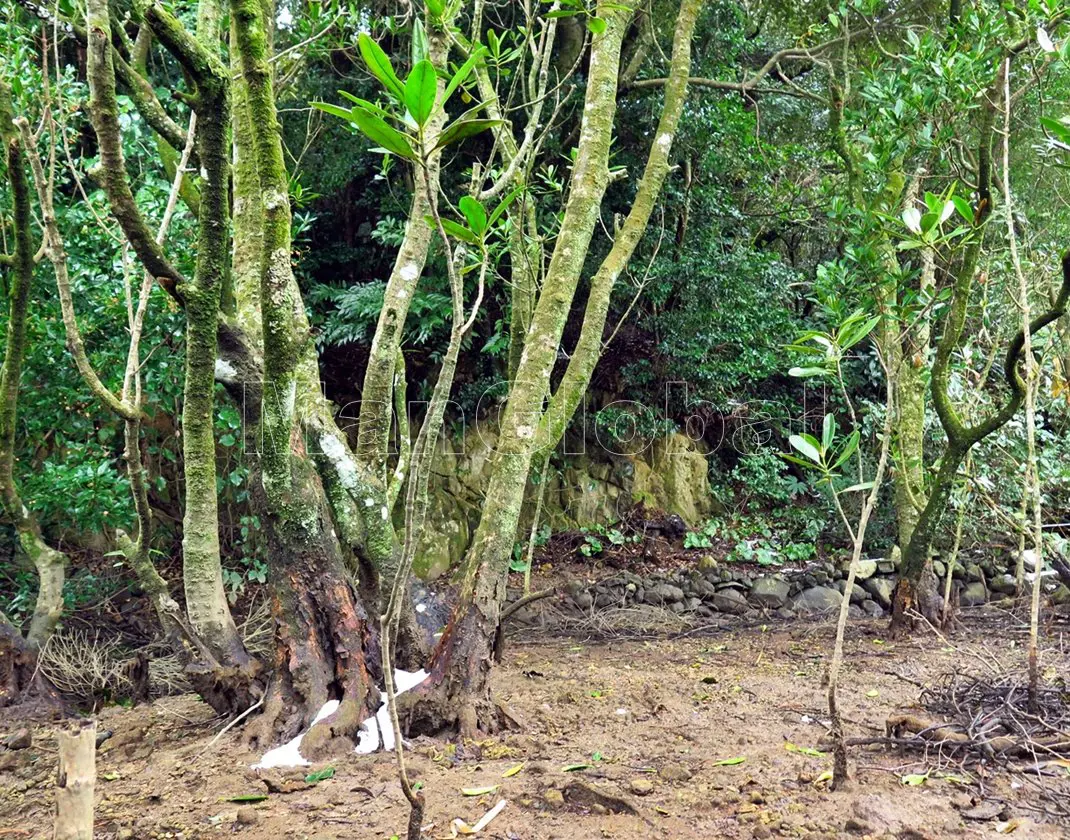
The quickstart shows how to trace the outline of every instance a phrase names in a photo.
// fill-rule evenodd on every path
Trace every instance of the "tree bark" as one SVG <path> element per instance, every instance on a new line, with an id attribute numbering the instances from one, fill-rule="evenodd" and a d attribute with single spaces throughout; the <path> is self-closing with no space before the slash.
<path id="1" fill-rule="evenodd" d="M 53 840 L 92 840 L 94 824 L 94 791 L 96 776 L 95 758 L 96 740 L 96 727 L 94 721 L 85 721 L 58 733 L 58 764 L 56 786 L 56 810 Z"/>
<path id="2" fill-rule="evenodd" d="M 686 93 L 691 37 L 700 4 L 697 0 L 683 0 L 673 43 L 671 82 L 666 87 L 665 104 L 639 192 L 629 217 L 592 283 L 582 334 L 562 384 L 545 413 L 543 405 L 566 319 L 573 300 L 608 179 L 608 152 L 613 123 L 622 39 L 637 4 L 599 4 L 598 16 L 606 20 L 606 30 L 593 38 L 583 121 L 568 203 L 504 413 L 482 515 L 468 553 L 458 603 L 429 665 L 433 677 L 407 701 L 409 726 L 418 731 L 456 731 L 462 738 L 497 729 L 502 713 L 490 694 L 488 677 L 492 666 L 494 641 L 501 618 L 508 568 L 533 456 L 540 449 L 554 446 L 582 396 L 599 353 L 611 286 L 627 262 L 644 228 L 668 168 L 668 155 Z"/>
<path id="3" fill-rule="evenodd" d="M 305 433 L 321 422 L 338 431 L 329 415 L 322 417 L 313 345 L 290 260 L 290 213 L 288 187 L 274 98 L 265 15 L 259 0 L 233 0 L 231 7 L 233 42 L 241 73 L 239 92 L 248 122 L 234 133 L 239 143 L 247 137 L 250 147 L 238 149 L 237 155 L 256 169 L 260 200 L 258 219 L 243 218 L 243 231 L 260 228 L 255 239 L 240 244 L 243 255 L 257 255 L 259 283 L 254 285 L 248 265 L 242 267 L 242 281 L 235 280 L 239 313 L 259 307 L 263 369 L 261 393 L 245 391 L 246 425 L 261 430 L 251 455 L 253 492 L 266 527 L 277 628 L 275 666 L 266 688 L 264 712 L 246 733 L 251 741 L 264 744 L 292 736 L 308 725 L 328 699 L 341 699 L 339 710 L 312 728 L 303 741 L 303 753 L 310 758 L 329 750 L 337 738 L 348 744 L 362 721 L 378 707 L 376 632 L 346 571 L 343 547 L 337 536 L 328 495 L 305 441 L 332 459 L 344 476 L 353 459 L 338 437 L 339 452 L 333 449 L 326 430 L 318 437 Z"/>
<path id="4" fill-rule="evenodd" d="M 0 82 L 0 136 L 4 143 L 8 179 L 13 202 L 13 232 L 15 249 L 8 287 L 8 317 L 3 365 L 0 371 L 0 503 L 7 518 L 14 525 L 20 550 L 32 562 L 38 577 L 38 593 L 26 641 L 31 652 L 40 648 L 52 634 L 62 614 L 66 557 L 46 544 L 36 518 L 25 506 L 18 491 L 14 474 L 18 401 L 22 368 L 26 351 L 26 336 L 30 289 L 33 277 L 35 247 L 32 240 L 30 187 L 22 141 L 14 126 L 9 89 Z"/>

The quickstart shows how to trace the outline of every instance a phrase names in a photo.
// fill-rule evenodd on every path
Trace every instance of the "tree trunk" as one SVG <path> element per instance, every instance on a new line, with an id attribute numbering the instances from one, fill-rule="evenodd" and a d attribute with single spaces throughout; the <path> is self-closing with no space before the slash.
<path id="1" fill-rule="evenodd" d="M 378 707 L 377 631 L 365 611 L 345 563 L 345 555 L 332 514 L 331 498 L 311 455 L 334 455 L 335 475 L 356 480 L 355 464 L 319 394 L 315 354 L 303 305 L 290 262 L 290 216 L 288 186 L 275 107 L 264 10 L 259 0 L 232 0 L 232 45 L 240 70 L 235 96 L 241 111 L 234 134 L 237 145 L 236 205 L 242 206 L 241 220 L 235 227 L 235 255 L 242 254 L 243 264 L 234 266 L 238 319 L 259 311 L 259 340 L 263 373 L 258 375 L 259 360 L 244 347 L 245 358 L 235 357 L 233 385 L 243 395 L 253 497 L 267 534 L 277 630 L 274 668 L 266 687 L 264 712 L 246 733 L 252 742 L 263 745 L 292 736 L 308 725 L 328 699 L 340 699 L 340 708 L 306 734 L 301 747 L 307 757 L 326 753 L 337 743 L 349 748 L 360 723 Z M 333 431 L 339 452 L 333 451 L 326 434 L 309 434 L 318 424 Z M 350 499 L 346 511 L 356 509 Z M 359 522 L 348 525 L 359 532 Z M 247 211 L 258 203 L 257 213 Z"/>
<path id="2" fill-rule="evenodd" d="M 94 791 L 96 776 L 95 758 L 96 740 L 96 726 L 92 720 L 74 724 L 71 730 L 58 732 L 58 762 L 56 786 L 56 811 L 54 829 L 54 840 L 92 840 L 94 825 Z"/>
<path id="3" fill-rule="evenodd" d="M 0 82 L 0 137 L 4 142 L 7 173 L 13 204 L 12 222 L 15 249 L 8 287 L 8 307 L 4 357 L 0 377 L 0 504 L 7 519 L 15 526 L 19 549 L 32 563 L 38 575 L 38 590 L 35 607 L 26 642 L 30 651 L 40 648 L 52 634 L 62 614 L 66 557 L 46 544 L 36 519 L 24 504 L 18 491 L 14 475 L 17 411 L 23 361 L 25 357 L 28 308 L 35 261 L 31 227 L 32 221 L 30 186 L 22 141 L 14 126 L 9 89 Z"/>
<path id="4" fill-rule="evenodd" d="M 613 284 L 623 270 L 645 228 L 668 169 L 668 155 L 684 101 L 690 64 L 690 44 L 700 2 L 683 0 L 673 42 L 672 68 L 662 113 L 635 202 L 608 255 L 593 279 L 580 338 L 561 385 L 544 413 L 543 404 L 559 346 L 608 179 L 608 152 L 613 123 L 622 39 L 635 5 L 599 5 L 599 16 L 607 21 L 606 30 L 593 38 L 579 148 L 562 225 L 535 310 L 504 413 L 482 515 L 468 553 L 458 603 L 430 662 L 431 679 L 405 701 L 410 728 L 416 731 L 455 731 L 462 737 L 472 737 L 481 731 L 495 731 L 503 722 L 502 711 L 491 697 L 489 681 L 510 559 L 534 454 L 554 448 L 585 390 L 598 357 Z"/>
<path id="5" fill-rule="evenodd" d="M 252 663 L 245 650 L 231 616 L 223 584 L 220 554 L 214 413 L 215 363 L 217 352 L 217 322 L 226 269 L 229 240 L 229 140 L 226 129 L 229 118 L 229 85 L 222 63 L 214 60 L 198 80 L 194 105 L 199 118 L 196 136 L 201 172 L 196 265 L 192 282 L 180 290 L 185 303 L 186 335 L 184 394 L 182 417 L 183 471 L 185 482 L 185 508 L 183 520 L 183 581 L 190 624 L 224 667 L 252 668 Z M 199 5 L 198 34 L 209 56 L 218 53 L 218 21 L 212 10 L 215 3 L 203 0 Z"/>

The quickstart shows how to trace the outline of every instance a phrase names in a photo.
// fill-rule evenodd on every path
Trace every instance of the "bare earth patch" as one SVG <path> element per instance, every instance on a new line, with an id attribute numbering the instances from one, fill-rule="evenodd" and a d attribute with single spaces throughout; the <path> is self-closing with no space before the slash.
<path id="1" fill-rule="evenodd" d="M 473 824 L 502 798 L 508 805 L 478 836 L 506 839 L 856 837 L 934 838 L 979 837 L 1061 838 L 1070 836 L 1070 771 L 1035 759 L 941 755 L 940 748 L 902 752 L 880 745 L 851 748 L 851 789 L 829 793 L 822 778 L 832 759 L 820 754 L 825 734 L 822 677 L 833 631 L 831 625 L 801 623 L 652 641 L 586 642 L 581 639 L 515 639 L 495 677 L 496 690 L 525 723 L 525 730 L 477 743 L 453 745 L 419 739 L 409 760 L 427 798 L 427 837 L 448 837 L 454 817 Z M 108 708 L 99 715 L 99 728 L 115 732 L 99 749 L 97 835 L 103 838 L 389 838 L 403 830 L 408 813 L 390 755 L 342 756 L 294 771 L 250 771 L 258 756 L 243 750 L 236 729 L 205 750 L 223 724 L 193 696 L 166 698 L 136 709 Z M 849 738 L 882 738 L 890 715 L 916 712 L 921 689 L 946 673 L 1022 668 L 1025 656 L 1014 634 L 994 634 L 990 625 L 967 626 L 950 642 L 929 635 L 901 644 L 884 639 L 884 621 L 851 623 L 841 701 Z M 37 725 L 30 748 L 0 751 L 0 839 L 50 835 L 55 753 L 51 728 Z M 1059 627 L 1046 640 L 1049 684 L 1068 679 Z M 309 785 L 305 774 L 333 766 L 333 777 Z M 495 786 L 494 792 L 468 797 L 461 790 Z M 5 734 L 19 730 L 19 721 L 4 720 Z M 228 801 L 253 794 L 260 801 Z"/>

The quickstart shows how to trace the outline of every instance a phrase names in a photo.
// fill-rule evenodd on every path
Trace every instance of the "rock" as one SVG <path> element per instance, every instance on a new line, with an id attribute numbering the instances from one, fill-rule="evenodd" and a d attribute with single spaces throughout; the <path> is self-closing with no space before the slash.
<path id="1" fill-rule="evenodd" d="M 983 571 L 980 565 L 976 563 L 967 565 L 966 571 L 967 579 L 971 582 L 982 581 L 984 577 Z"/>
<path id="2" fill-rule="evenodd" d="M 971 808 L 961 811 L 961 815 L 964 819 L 976 821 L 987 821 L 994 820 L 1001 817 L 1006 808 L 1005 804 L 992 801 L 985 801 Z"/>
<path id="3" fill-rule="evenodd" d="M 660 769 L 658 775 L 663 779 L 670 782 L 684 782 L 688 781 L 692 778 L 693 774 L 687 767 L 677 764 L 671 764 L 665 766 Z"/>
<path id="4" fill-rule="evenodd" d="M 894 574 L 896 569 L 896 564 L 889 560 L 879 560 L 877 563 L 877 571 L 882 574 Z"/>
<path id="5" fill-rule="evenodd" d="M 938 579 L 943 580 L 946 575 L 946 564 L 940 560 L 933 560 L 932 565 L 933 571 Z"/>
<path id="6" fill-rule="evenodd" d="M 989 581 L 989 588 L 1002 594 L 1013 596 L 1017 593 L 1017 588 L 1015 578 L 1012 574 L 1005 573 L 994 577 Z"/>
<path id="7" fill-rule="evenodd" d="M 895 585 L 893 580 L 889 578 L 879 577 L 874 577 L 865 581 L 863 585 L 864 589 L 872 595 L 875 601 L 885 608 L 890 608 Z"/>
<path id="8" fill-rule="evenodd" d="M 253 807 L 240 807 L 237 812 L 236 820 L 239 825 L 254 825 L 258 822 L 259 816 Z"/>
<path id="9" fill-rule="evenodd" d="M 865 835 L 874 833 L 872 827 L 866 822 L 857 818 L 851 817 L 846 820 L 844 827 L 845 832 L 852 834 Z"/>
<path id="10" fill-rule="evenodd" d="M 1051 600 L 1054 605 L 1059 606 L 1070 604 L 1070 588 L 1063 584 L 1062 584 L 1051 594 Z"/>
<path id="11" fill-rule="evenodd" d="M 983 582 L 978 580 L 968 584 L 960 595 L 960 606 L 964 607 L 977 606 L 985 604 L 988 598 L 988 593 Z"/>
<path id="12" fill-rule="evenodd" d="M 856 565 L 856 580 L 863 581 L 869 579 L 877 572 L 877 561 L 872 559 L 860 559 Z"/>
<path id="13" fill-rule="evenodd" d="M 795 611 L 800 613 L 823 614 L 832 612 L 838 609 L 843 598 L 842 594 L 835 589 L 821 586 L 815 586 L 800 593 L 794 600 L 792 606 Z"/>
<path id="14" fill-rule="evenodd" d="M 553 810 L 559 810 L 565 807 L 565 802 L 563 794 L 560 790 L 551 788 L 545 791 L 542 796 L 544 802 L 547 807 Z"/>
<path id="15" fill-rule="evenodd" d="M 868 598 L 868 593 L 857 583 L 853 585 L 853 586 L 850 598 L 852 604 L 860 604 Z"/>
<path id="16" fill-rule="evenodd" d="M 775 611 L 775 615 L 779 618 L 787 620 L 795 619 L 796 613 L 788 607 L 783 607 Z"/>
<path id="17" fill-rule="evenodd" d="M 787 602 L 790 588 L 788 582 L 781 578 L 774 576 L 762 576 L 755 581 L 750 591 L 750 599 L 766 609 L 777 609 L 784 606 Z"/>
<path id="18" fill-rule="evenodd" d="M 647 598 L 648 602 L 659 603 L 674 603 L 683 601 L 684 597 L 684 592 L 680 587 L 666 583 L 662 583 L 654 586 L 647 590 Z"/>
<path id="19" fill-rule="evenodd" d="M 654 783 L 648 778 L 640 777 L 631 780 L 629 787 L 630 792 L 638 796 L 646 796 L 654 792 Z"/>
<path id="20" fill-rule="evenodd" d="M 879 618 L 884 615 L 884 611 L 881 605 L 872 600 L 867 600 L 862 602 L 861 607 L 864 613 L 869 616 L 875 618 Z"/>
<path id="21" fill-rule="evenodd" d="M 742 615 L 748 610 L 748 606 L 745 596 L 737 589 L 727 589 L 717 592 L 710 600 L 710 605 L 717 611 L 734 615 Z"/>
<path id="22" fill-rule="evenodd" d="M 865 614 L 859 605 L 853 603 L 849 605 L 848 613 L 849 618 L 856 619 L 864 618 Z"/>
<path id="23" fill-rule="evenodd" d="M 573 599 L 572 599 L 576 606 L 583 610 L 588 610 L 594 605 L 594 599 L 590 592 L 586 590 L 582 590 L 573 595 Z"/>
<path id="24" fill-rule="evenodd" d="M 10 734 L 5 741 L 5 746 L 10 750 L 18 750 L 27 749 L 32 746 L 32 731 L 28 728 L 22 727 Z"/>

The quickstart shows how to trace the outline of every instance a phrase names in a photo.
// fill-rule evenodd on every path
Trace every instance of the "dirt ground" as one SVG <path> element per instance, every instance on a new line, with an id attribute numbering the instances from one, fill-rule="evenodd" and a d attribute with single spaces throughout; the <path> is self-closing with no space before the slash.
<path id="1" fill-rule="evenodd" d="M 592 838 L 973 837 L 1070 838 L 1070 822 L 1061 816 L 1070 802 L 1070 771 L 1063 767 L 1042 775 L 1028 761 L 956 764 L 931 753 L 888 751 L 884 746 L 852 747 L 849 790 L 830 792 L 822 774 L 832 766 L 829 755 L 807 753 L 822 746 L 827 724 L 822 678 L 833 632 L 829 621 L 694 632 L 670 639 L 615 641 L 523 635 L 513 640 L 495 679 L 496 691 L 524 723 L 524 730 L 458 746 L 418 739 L 408 760 L 427 797 L 425 837 L 450 837 L 454 817 L 474 823 L 502 798 L 508 804 L 478 836 L 507 840 Z M 309 785 L 304 775 L 324 765 L 288 772 L 250 770 L 258 757 L 242 749 L 237 729 L 209 745 L 223 725 L 196 697 L 182 695 L 132 709 L 109 707 L 98 715 L 98 728 L 115 733 L 99 749 L 96 837 L 127 838 L 389 838 L 404 831 L 408 812 L 389 755 L 349 756 L 333 760 L 334 777 Z M 905 644 L 886 640 L 884 621 L 851 623 L 840 699 L 850 738 L 883 736 L 888 715 L 916 704 L 922 687 L 944 673 L 1021 666 L 1025 658 L 1019 633 L 993 633 L 990 624 L 968 626 L 951 640 L 927 634 Z M 0 838 L 50 837 L 56 750 L 51 725 L 36 725 L 31 748 L 0 752 Z M 1060 662 L 1048 679 L 1067 679 L 1063 627 L 1049 628 L 1044 662 Z M 497 785 L 489 794 L 465 795 L 462 790 Z M 0 726 L 6 734 L 18 729 L 21 721 L 7 719 Z M 903 777 L 928 774 L 921 784 L 904 784 Z M 255 803 L 230 801 L 249 794 L 265 797 Z"/>

